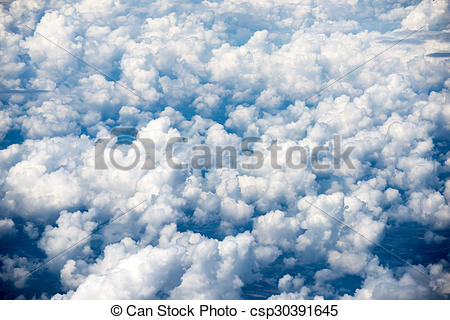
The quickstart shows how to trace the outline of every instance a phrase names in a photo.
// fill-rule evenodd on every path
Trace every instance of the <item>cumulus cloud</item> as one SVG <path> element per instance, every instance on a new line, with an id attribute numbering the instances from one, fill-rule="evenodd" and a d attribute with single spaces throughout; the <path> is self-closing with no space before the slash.
<path id="1" fill-rule="evenodd" d="M 422 299 L 434 297 L 448 298 L 449 291 L 448 284 L 448 272 L 443 271 L 443 264 L 439 263 L 435 265 L 430 265 L 426 268 L 421 267 L 423 274 L 414 269 L 409 268 L 400 276 L 395 276 L 392 271 L 374 264 L 370 265 L 368 269 L 368 274 L 361 288 L 356 290 L 353 298 L 362 299 Z M 350 298 L 347 294 L 344 298 Z"/>
<path id="2" fill-rule="evenodd" d="M 257 267 L 259 259 L 255 254 L 253 237 L 247 232 L 234 237 L 230 236 L 221 241 L 214 240 L 191 232 L 180 233 L 176 231 L 175 224 L 171 224 L 161 230 L 158 245 L 141 246 L 129 238 L 125 238 L 118 243 L 106 246 L 104 257 L 92 265 L 84 266 L 82 262 L 69 260 L 64 267 L 62 272 L 63 280 L 66 284 L 76 284 L 76 290 L 69 291 L 66 295 L 53 297 L 57 299 L 64 298 L 82 299 L 99 297 L 113 299 L 147 298 L 200 299 L 209 298 L 222 299 L 239 297 L 240 289 L 246 281 L 251 280 L 254 276 L 251 271 Z"/>
<path id="3" fill-rule="evenodd" d="M 58 227 L 47 226 L 47 227 L 39 241 L 39 246 L 45 251 L 48 256 L 53 256 L 63 251 L 71 245 L 80 241 L 87 237 L 93 229 L 98 225 L 90 220 L 94 214 L 92 211 L 83 213 L 79 211 L 74 213 L 63 211 L 56 222 Z M 90 252 L 88 247 L 79 246 L 79 249 Z"/>
<path id="4" fill-rule="evenodd" d="M 6 236 L 9 235 L 14 234 L 16 231 L 15 225 L 13 220 L 9 218 L 5 218 L 0 220 L 0 237 Z"/>
<path id="5" fill-rule="evenodd" d="M 402 25 L 410 29 L 415 29 L 424 25 L 428 28 L 435 29 L 439 29 L 448 25 L 448 19 L 446 19 L 446 15 L 449 9 L 449 4 L 445 1 L 434 1 L 428 0 L 420 2 L 402 21 Z"/>

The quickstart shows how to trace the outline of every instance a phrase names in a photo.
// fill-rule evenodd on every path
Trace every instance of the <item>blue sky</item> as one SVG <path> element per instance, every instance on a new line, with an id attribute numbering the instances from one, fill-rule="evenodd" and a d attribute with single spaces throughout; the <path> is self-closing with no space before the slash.
<path id="1" fill-rule="evenodd" d="M 0 294 L 1 298 L 78 299 L 448 299 L 450 292 L 449 254 L 450 220 L 449 142 L 450 120 L 449 89 L 449 5 L 447 1 L 296 1 L 292 0 L 166 1 L 43 1 L 15 0 L 0 4 Z M 260 168 L 172 169 L 166 158 L 166 143 L 175 137 L 185 137 L 193 146 L 230 146 L 239 151 L 244 137 L 258 137 L 265 162 Z M 294 146 L 310 151 L 322 146 L 335 146 L 335 136 L 351 153 L 352 167 L 320 169 L 311 164 L 294 170 L 280 157 L 281 169 L 270 166 L 270 144 L 276 140 L 283 155 Z M 142 162 L 128 171 L 113 166 L 110 157 L 111 144 L 102 153 L 108 168 L 96 168 L 96 140 L 109 138 L 113 127 L 136 127 L 135 148 L 115 150 L 118 161 L 131 161 L 138 151 L 143 161 L 147 140 L 155 143 L 155 169 L 142 170 Z M 176 157 L 188 156 L 187 148 L 177 150 Z"/>

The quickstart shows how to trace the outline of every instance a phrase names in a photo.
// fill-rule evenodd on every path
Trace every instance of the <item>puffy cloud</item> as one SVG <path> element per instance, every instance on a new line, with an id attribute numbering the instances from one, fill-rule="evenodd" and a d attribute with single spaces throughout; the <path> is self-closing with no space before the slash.
<path id="1" fill-rule="evenodd" d="M 348 252 L 342 253 L 335 251 L 329 251 L 328 256 L 328 261 L 331 267 L 339 271 L 351 274 L 359 274 L 367 264 L 367 257 L 360 254 L 360 255 Z"/>
<path id="2" fill-rule="evenodd" d="M 32 222 L 28 221 L 23 228 L 24 232 L 32 239 L 36 239 L 39 235 L 39 231 L 37 227 Z"/>
<path id="3" fill-rule="evenodd" d="M 429 224 L 435 228 L 439 229 L 443 229 L 448 227 L 450 219 L 450 209 L 441 193 L 433 191 L 426 190 L 422 193 L 416 192 L 412 194 L 408 202 L 408 207 L 401 206 L 399 211 L 400 219 L 404 219 L 404 216 L 409 216 L 409 219 L 415 221 L 420 221 L 425 224 Z"/>
<path id="4" fill-rule="evenodd" d="M 29 274 L 29 270 L 36 266 L 27 259 L 28 258 L 15 256 L 11 257 L 2 255 L 1 254 L 0 259 L 2 266 L 0 270 L 0 278 L 4 283 L 11 282 L 13 283 L 14 288 L 18 288 L 20 289 L 25 287 L 27 278 Z"/>
<path id="5" fill-rule="evenodd" d="M 274 295 L 269 298 L 271 300 L 285 300 L 312 299 L 311 294 L 312 290 L 308 287 L 304 285 L 305 280 L 299 276 L 294 277 L 289 274 L 287 274 L 280 278 L 278 284 L 278 289 L 282 292 L 278 295 Z"/>
<path id="6" fill-rule="evenodd" d="M 25 132 L 26 137 L 37 138 L 48 136 L 55 136 L 71 134 L 75 134 L 79 131 L 77 122 L 79 115 L 68 106 L 60 105 L 51 101 L 43 103 L 41 107 L 38 108 L 34 107 L 30 108 L 28 112 L 29 116 L 23 121 L 22 128 Z"/>
<path id="7" fill-rule="evenodd" d="M 429 265 L 426 269 L 420 266 L 419 267 L 420 272 L 415 269 L 409 268 L 399 276 L 392 275 L 392 271 L 376 265 L 373 262 L 368 268 L 368 275 L 361 288 L 356 290 L 353 298 L 362 299 L 421 299 L 433 297 L 436 298 L 448 298 L 449 291 L 448 284 L 449 273 L 443 270 L 444 266 L 440 263 L 433 265 Z M 344 298 L 351 298 L 347 294 Z"/>
<path id="8" fill-rule="evenodd" d="M 0 219 L 0 237 L 2 237 L 10 235 L 16 233 L 17 231 L 13 220 L 8 218 L 4 218 L 6 219 Z"/>
<path id="9" fill-rule="evenodd" d="M 221 206 L 222 214 L 226 220 L 230 220 L 234 222 L 244 222 L 250 219 L 253 213 L 253 208 L 241 200 L 235 201 L 232 199 L 227 197 L 222 201 Z"/>
<path id="10" fill-rule="evenodd" d="M 169 287 L 171 283 L 177 281 L 176 274 L 182 271 L 176 248 L 170 248 L 166 250 L 150 247 L 138 251 L 134 242 L 130 238 L 125 238 L 119 243 L 110 247 L 105 248 L 105 258 L 94 267 L 97 271 L 90 274 L 84 280 L 77 288 L 76 292 L 69 292 L 69 296 L 73 299 L 88 299 L 99 298 L 110 299 L 119 298 L 128 299 L 136 297 L 143 298 L 148 298 L 155 297 L 159 290 L 164 289 Z M 132 288 L 129 284 L 133 284 Z"/>
<path id="11" fill-rule="evenodd" d="M 10 128 L 12 123 L 12 120 L 9 113 L 3 110 L 1 110 L 0 113 L 0 139 L 4 140 L 3 139 Z"/>
<path id="12" fill-rule="evenodd" d="M 304 279 L 300 277 L 295 277 L 295 278 L 288 274 L 286 274 L 279 280 L 278 287 L 281 291 L 287 292 L 296 291 L 300 288 L 301 288 L 304 283 Z"/>
<path id="13" fill-rule="evenodd" d="M 118 243 L 107 246 L 104 250 L 104 257 L 87 266 L 73 260 L 67 262 L 62 271 L 64 283 L 77 287 L 75 291 L 71 291 L 65 296 L 59 295 L 53 298 L 65 298 L 80 299 L 93 298 L 128 299 L 136 297 L 145 298 L 163 298 L 161 297 L 198 299 L 205 298 L 234 298 L 239 297 L 240 289 L 246 281 L 250 281 L 254 276 L 251 271 L 257 268 L 258 258 L 254 259 L 253 238 L 248 232 L 234 237 L 229 236 L 222 241 L 207 238 L 191 232 L 182 233 L 176 232 L 175 224 L 171 224 L 161 230 L 158 246 L 150 245 L 143 247 L 129 238 L 125 238 Z"/>
<path id="14" fill-rule="evenodd" d="M 301 229 L 300 222 L 296 217 L 286 217 L 286 213 L 279 211 L 272 211 L 263 216 L 256 218 L 253 229 L 253 233 L 260 243 L 270 245 L 275 245 L 283 249 L 291 249 Z"/>
<path id="15" fill-rule="evenodd" d="M 434 243 L 438 244 L 445 240 L 446 238 L 443 236 L 436 234 L 429 230 L 427 230 L 424 235 L 424 239 L 427 244 Z"/>
<path id="16" fill-rule="evenodd" d="M 96 213 L 92 211 L 86 212 L 79 212 L 72 213 L 65 211 L 63 211 L 56 222 L 58 227 L 47 226 L 39 242 L 39 246 L 45 251 L 48 256 L 53 256 L 61 252 L 86 238 L 95 228 L 97 224 L 91 220 Z M 83 250 L 85 254 L 89 252 L 90 248 L 81 245 L 76 249 Z"/>
<path id="17" fill-rule="evenodd" d="M 402 25 L 407 28 L 414 30 L 424 26 L 431 29 L 439 29 L 448 26 L 448 19 L 446 19 L 446 14 L 448 13 L 449 7 L 448 2 L 442 0 L 438 1 L 425 0 L 420 3 L 410 12 L 406 18 L 402 20 Z"/>

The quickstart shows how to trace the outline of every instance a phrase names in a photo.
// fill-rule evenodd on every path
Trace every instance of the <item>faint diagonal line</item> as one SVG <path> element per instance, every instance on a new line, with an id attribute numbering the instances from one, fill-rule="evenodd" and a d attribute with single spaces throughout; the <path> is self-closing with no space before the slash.
<path id="1" fill-rule="evenodd" d="M 0 89 L 0 94 L 34 94 L 51 92 L 51 90 L 32 89 L 3 89 L 5 90 Z"/>
<path id="2" fill-rule="evenodd" d="M 36 34 L 40 36 L 60 49 L 64 51 L 71 56 L 80 62 L 84 64 L 98 73 L 102 75 L 109 80 L 115 83 L 132 94 L 141 99 L 144 101 L 148 101 L 133 90 L 128 87 L 119 81 L 113 78 L 95 66 L 89 63 L 84 60 L 63 47 L 46 36 L 24 24 L 23 26 L 25 27 Z"/>
<path id="3" fill-rule="evenodd" d="M 69 251 L 73 249 L 91 237 L 96 233 L 100 231 L 105 227 L 110 224 L 121 218 L 127 214 L 133 211 L 138 207 L 144 203 L 148 201 L 148 199 L 146 199 L 126 211 L 114 218 L 106 221 L 100 224 L 92 231 L 88 235 L 81 239 L 77 241 L 65 249 L 61 251 L 48 260 L 42 263 L 28 273 L 25 277 L 26 280 L 30 276 L 44 267 L 56 259 Z"/>
<path id="4" fill-rule="evenodd" d="M 353 228 L 349 225 L 337 218 L 333 215 L 328 213 L 324 210 L 304 198 L 302 199 L 313 207 L 317 209 L 328 217 L 332 219 L 340 224 L 345 227 L 346 227 L 355 233 L 360 236 L 373 245 L 378 247 L 397 259 L 402 262 L 411 267 L 415 270 L 424 275 L 427 277 L 429 276 L 424 272 L 404 259 L 392 252 L 384 246 L 376 242 L 365 236 L 365 235 Z"/>
<path id="5" fill-rule="evenodd" d="M 386 52 L 396 46 L 416 33 L 423 29 L 426 25 L 424 25 L 421 27 L 411 32 L 404 37 L 397 41 L 395 43 L 381 51 L 369 59 L 362 63 L 358 65 L 349 71 L 338 78 L 334 80 L 330 83 L 326 85 L 310 96 L 305 99 L 305 102 L 314 97 L 318 95 L 325 90 L 329 88 L 342 80 L 368 63 L 372 61 Z"/>

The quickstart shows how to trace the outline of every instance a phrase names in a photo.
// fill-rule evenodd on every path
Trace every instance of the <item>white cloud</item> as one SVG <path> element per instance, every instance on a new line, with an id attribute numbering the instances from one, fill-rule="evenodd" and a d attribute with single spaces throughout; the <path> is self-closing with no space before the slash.
<path id="1" fill-rule="evenodd" d="M 448 26 L 448 19 L 446 18 L 449 9 L 449 5 L 447 1 L 443 0 L 434 1 L 430 0 L 424 0 L 416 6 L 408 15 L 402 22 L 403 26 L 409 29 L 415 30 L 425 25 L 428 28 L 433 29 L 437 29 Z"/>
<path id="2" fill-rule="evenodd" d="M 17 232 L 15 225 L 13 220 L 8 218 L 3 218 L 5 219 L 0 219 L 0 237 L 11 235 Z"/>
<path id="3" fill-rule="evenodd" d="M 93 210 L 86 212 L 81 212 L 79 211 L 72 213 L 65 211 L 62 212 L 56 222 L 58 227 L 47 226 L 39 242 L 39 247 L 43 249 L 49 257 L 52 257 L 84 239 L 86 239 L 98 224 L 90 220 L 95 216 L 95 212 Z M 81 251 L 85 254 L 89 253 L 90 249 L 83 241 L 77 248 L 77 250 Z"/>
<path id="4" fill-rule="evenodd" d="M 76 285 L 78 289 L 69 292 L 66 296 L 55 296 L 54 298 L 64 298 L 81 299 L 92 298 L 127 299 L 135 297 L 146 298 L 155 298 L 161 295 L 168 295 L 172 298 L 190 298 L 194 299 L 205 298 L 234 298 L 239 297 L 240 289 L 245 282 L 253 278 L 252 269 L 257 268 L 257 261 L 252 250 L 253 238 L 248 232 L 234 237 L 230 236 L 221 241 L 206 238 L 192 232 L 178 233 L 173 224 L 162 229 L 158 246 L 142 246 L 127 237 L 119 243 L 113 244 L 105 248 L 104 258 L 98 259 L 96 263 L 88 266 L 81 266 L 81 272 L 88 272 L 90 275 L 80 275 L 77 271 L 78 261 L 69 260 L 63 270 L 64 283 Z"/>
<path id="5" fill-rule="evenodd" d="M 423 274 L 415 269 L 409 268 L 400 276 L 394 276 L 391 270 L 386 269 L 380 266 L 371 265 L 368 269 L 368 274 L 363 284 L 362 288 L 356 290 L 353 298 L 360 299 L 423 299 L 433 297 L 448 298 L 449 291 L 448 284 L 448 273 L 443 270 L 443 265 L 439 263 L 435 265 L 429 265 L 426 269 L 420 266 L 418 268 L 422 270 Z M 352 298 L 347 295 L 343 298 Z"/>

